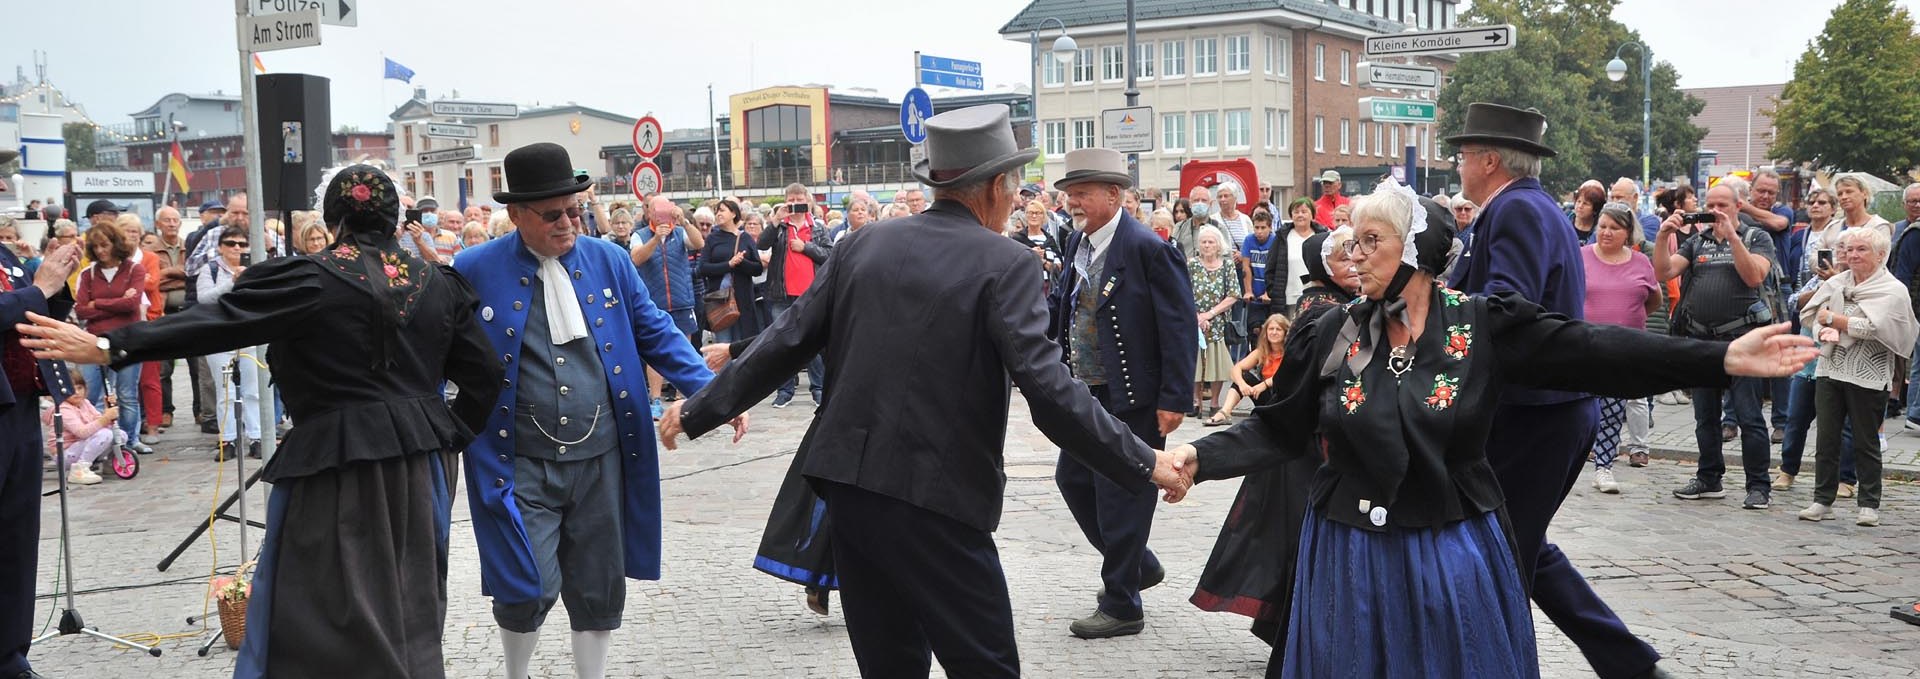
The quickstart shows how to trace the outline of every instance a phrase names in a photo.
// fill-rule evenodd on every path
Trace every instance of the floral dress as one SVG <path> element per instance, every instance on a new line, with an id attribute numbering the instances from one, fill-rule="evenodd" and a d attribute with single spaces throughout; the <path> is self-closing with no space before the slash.
<path id="1" fill-rule="evenodd" d="M 1208 310 L 1225 299 L 1238 296 L 1241 282 L 1231 260 L 1223 256 L 1218 267 L 1212 270 L 1207 269 L 1199 257 L 1189 258 L 1189 271 L 1196 310 Z M 1224 341 L 1228 314 L 1223 313 L 1212 318 L 1201 336 L 1200 354 L 1196 366 L 1195 382 L 1221 382 L 1231 380 L 1233 360 Z"/>

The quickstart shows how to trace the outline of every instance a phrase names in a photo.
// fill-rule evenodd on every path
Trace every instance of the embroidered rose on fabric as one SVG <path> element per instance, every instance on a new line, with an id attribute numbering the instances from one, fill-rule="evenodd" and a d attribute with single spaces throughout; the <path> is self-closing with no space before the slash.
<path id="1" fill-rule="evenodd" d="M 1444 410 L 1450 408 L 1455 399 L 1459 378 L 1449 378 L 1444 373 L 1435 377 L 1433 390 L 1427 398 L 1426 403 L 1429 408 L 1436 411 Z"/>
<path id="2" fill-rule="evenodd" d="M 404 287 L 410 284 L 409 273 L 409 266 L 405 259 L 396 253 L 382 252 L 383 272 L 392 287 Z"/>
<path id="3" fill-rule="evenodd" d="M 371 197 L 371 189 L 364 185 L 354 185 L 350 191 L 351 197 L 356 201 L 368 201 Z"/>
<path id="4" fill-rule="evenodd" d="M 1472 332 L 1470 323 L 1465 325 L 1453 325 L 1448 327 L 1448 336 L 1445 351 L 1446 355 L 1456 360 L 1464 360 L 1468 353 L 1472 340 Z"/>
<path id="5" fill-rule="evenodd" d="M 1356 357 L 1360 351 L 1360 344 L 1357 339 L 1350 344 L 1345 357 L 1350 360 Z"/>
<path id="6" fill-rule="evenodd" d="M 1344 388 L 1340 396 L 1340 402 L 1348 414 L 1353 414 L 1365 403 L 1366 397 L 1360 377 L 1356 375 L 1345 383 Z"/>
<path id="7" fill-rule="evenodd" d="M 348 206 L 355 211 L 364 211 L 376 209 L 386 198 L 386 190 L 378 175 L 366 172 L 354 173 L 342 186 L 342 197 L 348 199 Z"/>
<path id="8" fill-rule="evenodd" d="M 343 244 L 335 248 L 332 252 L 333 256 L 343 259 L 357 259 L 359 255 L 358 249 L 355 246 Z"/>

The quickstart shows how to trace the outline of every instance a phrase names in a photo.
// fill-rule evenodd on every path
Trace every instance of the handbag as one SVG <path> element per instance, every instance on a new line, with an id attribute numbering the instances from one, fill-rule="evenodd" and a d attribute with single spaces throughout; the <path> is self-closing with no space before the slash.
<path id="1" fill-rule="evenodd" d="M 702 297 L 705 318 L 710 331 L 717 333 L 732 327 L 738 320 L 741 315 L 737 300 L 734 294 L 732 280 L 733 274 L 730 272 L 722 276 L 722 282 L 718 289 L 706 292 Z M 736 252 L 744 245 L 744 233 L 736 244 Z"/>

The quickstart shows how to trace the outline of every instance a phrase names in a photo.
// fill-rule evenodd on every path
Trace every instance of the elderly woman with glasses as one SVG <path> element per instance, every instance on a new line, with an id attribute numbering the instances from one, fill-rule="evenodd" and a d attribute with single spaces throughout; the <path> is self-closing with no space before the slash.
<path id="1" fill-rule="evenodd" d="M 1800 470 L 1807 436 L 1816 416 L 1815 402 L 1817 358 L 1790 378 L 1788 391 L 1789 395 L 1780 454 L 1781 462 L 1770 483 L 1773 489 L 1783 491 L 1791 489 Z M 1810 227 L 1796 230 L 1791 238 L 1798 241 L 1796 250 L 1805 250 L 1805 264 L 1799 267 L 1798 290 L 1793 297 L 1793 309 L 1799 309 L 1826 280 L 1815 274 L 1815 262 L 1820 259 L 1817 246 L 1819 229 Z M 1850 428 L 1842 420 L 1838 470 L 1840 481 L 1838 488 L 1839 497 L 1852 497 L 1857 481 Z M 1826 188 L 1814 187 L 1804 197 L 1809 224 L 1823 226 L 1833 219 L 1837 209 L 1837 202 L 1832 192 Z M 1813 339 L 1813 327 L 1803 324 L 1800 334 Z M 1831 269 L 1833 265 L 1827 264 L 1820 268 Z"/>
<path id="2" fill-rule="evenodd" d="M 1303 320 L 1289 337 L 1284 361 L 1272 381 L 1280 398 L 1231 428 L 1169 450 L 1198 481 L 1235 477 L 1308 455 L 1324 454 L 1302 526 L 1290 619 L 1268 676 L 1537 677 L 1539 670 L 1528 598 L 1509 539 L 1502 492 L 1486 457 L 1487 436 L 1502 393 L 1509 385 L 1575 390 L 1624 397 L 1641 396 L 1688 384 L 1725 383 L 1728 374 L 1767 376 L 1789 374 L 1813 354 L 1807 339 L 1787 334 L 1785 324 L 1758 329 L 1730 343 L 1663 337 L 1625 328 L 1565 319 L 1510 293 L 1473 297 L 1436 284 L 1454 240 L 1454 222 L 1447 210 L 1390 181 L 1355 203 L 1354 238 L 1346 248 L 1349 263 L 1360 271 L 1363 301 Z M 1646 356 L 1663 357 L 1658 370 L 1646 366 Z"/>

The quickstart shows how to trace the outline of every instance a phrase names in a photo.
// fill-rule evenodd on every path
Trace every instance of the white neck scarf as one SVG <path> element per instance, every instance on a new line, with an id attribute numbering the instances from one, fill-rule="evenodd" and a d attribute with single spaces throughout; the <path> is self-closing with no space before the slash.
<path id="1" fill-rule="evenodd" d="M 568 273 L 555 257 L 542 256 L 529 250 L 539 262 L 538 275 L 542 282 L 545 313 L 552 344 L 561 345 L 590 336 L 581 311 L 575 290 Z"/>

